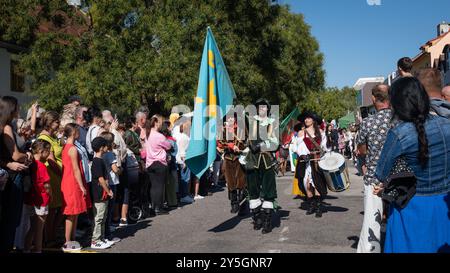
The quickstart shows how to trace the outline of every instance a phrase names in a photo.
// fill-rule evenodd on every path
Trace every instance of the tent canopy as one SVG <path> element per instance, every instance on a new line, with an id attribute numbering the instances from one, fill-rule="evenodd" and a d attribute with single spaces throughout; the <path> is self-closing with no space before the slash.
<path id="1" fill-rule="evenodd" d="M 338 120 L 340 129 L 341 128 L 348 128 L 350 124 L 355 123 L 356 121 L 354 112 L 352 112 L 343 117 Z"/>

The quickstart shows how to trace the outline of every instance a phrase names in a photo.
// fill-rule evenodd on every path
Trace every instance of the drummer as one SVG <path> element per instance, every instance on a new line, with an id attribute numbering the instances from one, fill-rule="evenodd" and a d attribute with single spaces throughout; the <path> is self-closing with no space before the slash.
<path id="1" fill-rule="evenodd" d="M 327 193 L 326 181 L 324 176 L 318 165 L 318 162 L 324 152 L 328 151 L 326 146 L 326 134 L 319 128 L 322 123 L 322 118 L 315 113 L 310 111 L 304 111 L 298 118 L 299 121 L 305 125 L 305 128 L 299 132 L 297 142 L 297 150 L 296 152 L 299 158 L 297 164 L 296 174 L 299 184 L 299 189 L 306 195 L 308 204 L 307 215 L 311 215 L 315 213 L 315 217 L 319 218 L 322 217 L 323 207 L 323 200 Z"/>

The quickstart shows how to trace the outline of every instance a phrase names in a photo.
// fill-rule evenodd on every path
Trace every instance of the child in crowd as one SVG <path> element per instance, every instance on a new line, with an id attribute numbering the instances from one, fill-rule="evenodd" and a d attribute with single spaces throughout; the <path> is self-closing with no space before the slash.
<path id="1" fill-rule="evenodd" d="M 87 186 L 81 160 L 77 149 L 74 142 L 79 138 L 79 130 L 76 124 L 70 123 L 65 126 L 64 135 L 66 138 L 66 143 L 62 152 L 63 172 L 61 186 L 61 190 L 63 198 L 63 214 L 66 215 L 65 230 L 65 243 L 63 247 L 63 251 L 74 251 L 81 250 L 81 246 L 75 239 L 76 229 L 79 215 L 86 212 L 91 206 L 91 201 L 87 190 Z"/>
<path id="2" fill-rule="evenodd" d="M 38 253 L 42 253 L 43 232 L 45 221 L 49 211 L 48 205 L 51 197 L 50 186 L 50 178 L 44 163 L 50 154 L 51 147 L 48 142 L 41 140 L 37 140 L 31 145 L 34 161 L 31 165 L 32 188 L 25 196 L 25 201 L 26 209 L 31 219 L 31 225 L 30 229 L 26 235 L 24 252 L 30 252 L 34 242 L 34 247 L 33 252 Z"/>
<path id="3" fill-rule="evenodd" d="M 109 201 L 108 206 L 108 210 L 106 218 L 105 236 L 107 243 L 113 244 L 121 240 L 118 238 L 112 238 L 112 231 L 113 227 L 112 225 L 113 219 L 117 211 L 116 208 L 116 199 L 117 187 L 120 183 L 119 177 L 121 173 L 121 169 L 119 166 L 118 161 L 116 155 L 113 151 L 114 147 L 114 134 L 110 132 L 104 132 L 99 135 L 106 140 L 107 144 L 107 151 L 103 154 L 102 158 L 106 166 L 108 177 L 109 187 L 112 191 L 114 196 Z M 118 218 L 115 222 L 119 222 Z"/>
<path id="4" fill-rule="evenodd" d="M 106 218 L 108 210 L 108 200 L 114 197 L 113 191 L 109 187 L 108 177 L 109 177 L 106 165 L 102 157 L 108 150 L 108 143 L 103 137 L 95 137 L 92 142 L 92 148 L 95 154 L 92 162 L 91 171 L 92 176 L 91 191 L 92 200 L 94 204 L 93 208 L 94 216 L 94 229 L 92 239 L 91 248 L 96 249 L 105 249 L 111 247 L 112 244 L 105 241 L 105 230 Z"/>

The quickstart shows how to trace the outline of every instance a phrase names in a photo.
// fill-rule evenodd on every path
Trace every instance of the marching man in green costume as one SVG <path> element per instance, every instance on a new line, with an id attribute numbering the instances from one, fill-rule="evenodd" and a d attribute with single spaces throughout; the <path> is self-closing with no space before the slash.
<path id="1" fill-rule="evenodd" d="M 278 138 L 274 134 L 275 119 L 270 117 L 271 106 L 267 100 L 263 99 L 259 99 L 255 104 L 257 111 L 257 115 L 248 117 L 248 153 L 245 157 L 245 165 L 250 209 L 253 215 L 253 219 L 254 229 L 259 231 L 262 227 L 262 234 L 270 233 L 272 229 L 271 221 L 272 213 L 277 207 L 275 199 L 277 198 L 276 183 L 276 175 L 275 168 L 277 164 L 274 154 L 278 148 L 279 144 Z"/>

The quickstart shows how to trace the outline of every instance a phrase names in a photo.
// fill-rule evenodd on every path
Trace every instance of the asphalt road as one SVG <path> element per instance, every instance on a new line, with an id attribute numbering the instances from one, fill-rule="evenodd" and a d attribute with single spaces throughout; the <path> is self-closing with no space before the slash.
<path id="1" fill-rule="evenodd" d="M 341 193 L 330 193 L 326 200 L 328 212 L 318 219 L 313 215 L 309 216 L 305 215 L 305 210 L 299 208 L 303 201 L 291 195 L 293 174 L 277 178 L 278 202 L 282 208 L 273 217 L 273 232 L 264 235 L 259 231 L 253 231 L 251 215 L 239 216 L 230 213 L 230 208 L 226 188 L 190 205 L 186 205 L 170 212 L 170 214 L 146 219 L 134 225 L 116 231 L 115 235 L 123 240 L 111 248 L 102 252 L 120 253 L 124 252 L 139 253 L 288 253 L 355 253 L 363 217 L 363 187 L 362 178 L 355 175 L 356 169 L 349 163 L 349 169 L 351 184 L 349 189 Z"/>

